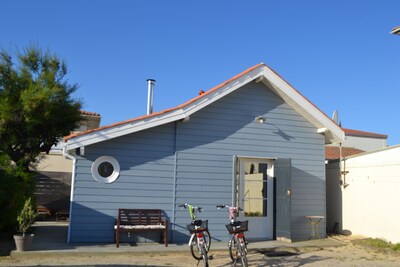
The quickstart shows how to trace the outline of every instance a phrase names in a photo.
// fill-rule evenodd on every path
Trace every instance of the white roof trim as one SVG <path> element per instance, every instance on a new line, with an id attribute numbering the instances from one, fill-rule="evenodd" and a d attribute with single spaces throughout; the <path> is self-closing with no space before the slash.
<path id="1" fill-rule="evenodd" d="M 265 66 L 263 75 L 266 79 L 263 79 L 263 83 L 273 90 L 285 101 L 318 128 L 326 128 L 325 135 L 325 143 L 335 143 L 343 141 L 345 138 L 345 134 L 343 130 L 335 123 L 314 105 L 283 79 L 273 71 L 269 68 Z"/>
<path id="2" fill-rule="evenodd" d="M 346 157 L 346 161 L 348 159 L 360 157 L 367 155 L 383 152 L 394 149 L 400 149 L 400 144 L 392 146 L 381 148 L 375 150 L 363 152 L 358 154 L 356 154 L 349 156 Z"/>
<path id="3" fill-rule="evenodd" d="M 68 140 L 63 144 L 68 151 L 82 146 L 86 146 L 111 139 L 147 129 L 178 120 L 185 119 L 186 115 L 183 113 L 182 109 L 178 109 L 170 112 L 170 113 L 161 114 L 158 116 L 145 118 L 140 120 L 129 122 L 125 124 L 121 124 L 107 128 L 98 130 L 74 137 Z"/>
<path id="4" fill-rule="evenodd" d="M 242 76 L 232 81 L 220 88 L 201 98 L 197 101 L 183 108 L 185 114 L 190 115 L 205 107 L 214 102 L 220 99 L 239 88 L 248 83 L 252 81 L 256 78 L 262 76 L 262 69 L 257 68 Z"/>
<path id="5" fill-rule="evenodd" d="M 328 129 L 325 133 L 326 143 L 344 141 L 344 133 L 342 129 L 292 87 L 278 75 L 265 65 L 260 65 L 252 70 L 232 80 L 190 103 L 169 111 L 152 116 L 147 116 L 142 119 L 135 120 L 106 127 L 70 138 L 63 145 L 66 152 L 82 146 L 86 146 L 147 129 L 172 122 L 185 119 L 191 115 L 255 79 L 261 80 L 266 85 L 281 97 L 290 105 L 318 128 L 316 129 L 324 128 Z"/>

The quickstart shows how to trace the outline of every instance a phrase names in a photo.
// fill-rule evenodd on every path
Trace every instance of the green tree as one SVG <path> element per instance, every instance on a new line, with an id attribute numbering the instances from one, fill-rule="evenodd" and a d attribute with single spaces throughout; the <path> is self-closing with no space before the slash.
<path id="1" fill-rule="evenodd" d="M 19 211 L 23 205 L 24 196 L 30 196 L 34 190 L 35 182 L 35 172 L 27 172 L 13 164 L 10 164 L 10 159 L 5 155 L 0 155 L 0 225 L 0 230 L 10 228 L 11 232 L 16 223 L 16 219 Z"/>
<path id="2" fill-rule="evenodd" d="M 13 62 L 12 55 L 4 50 L 0 53 L 0 152 L 8 156 L 14 164 L 26 170 L 33 166 L 41 152 L 48 153 L 51 147 L 59 142 L 62 137 L 69 134 L 72 130 L 76 129 L 81 118 L 80 109 L 82 104 L 80 100 L 73 98 L 73 94 L 78 88 L 77 84 L 70 84 L 65 77 L 68 72 L 66 63 L 48 51 L 44 52 L 34 46 L 29 46 L 20 53 L 16 53 L 17 63 Z"/>
<path id="3" fill-rule="evenodd" d="M 32 196 L 35 183 L 35 165 L 39 160 L 42 152 L 48 153 L 53 145 L 57 144 L 63 136 L 67 135 L 76 128 L 81 120 L 81 101 L 73 97 L 73 93 L 78 89 L 77 84 L 70 84 L 66 78 L 68 72 L 66 63 L 48 51 L 44 52 L 35 46 L 29 46 L 21 53 L 17 52 L 13 54 L 4 50 L 0 51 L 0 211 L 0 230 L 15 225 L 18 210 L 22 208 L 24 199 Z"/>

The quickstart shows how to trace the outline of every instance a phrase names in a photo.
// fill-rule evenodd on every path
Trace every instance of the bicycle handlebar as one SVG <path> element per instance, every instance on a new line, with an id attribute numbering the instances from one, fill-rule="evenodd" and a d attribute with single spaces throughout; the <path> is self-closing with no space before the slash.
<path id="1" fill-rule="evenodd" d="M 190 217 L 192 220 L 193 222 L 196 218 L 196 213 L 201 213 L 203 209 L 202 207 L 196 207 L 191 205 L 191 204 L 186 203 L 184 204 L 178 205 L 178 207 L 182 207 L 186 209 L 189 209 L 189 213 Z"/>
<path id="2" fill-rule="evenodd" d="M 187 208 L 190 206 L 192 207 L 193 211 L 196 211 L 201 212 L 203 208 L 201 207 L 196 207 L 191 205 L 187 203 L 183 204 L 177 206 L 179 207 L 182 207 L 186 209 Z"/>
<path id="3" fill-rule="evenodd" d="M 218 209 L 225 208 L 229 211 L 229 218 L 231 221 L 232 222 L 234 221 L 236 217 L 236 213 L 239 212 L 243 212 L 243 209 L 239 207 L 236 207 L 232 206 L 232 207 L 225 204 L 221 204 L 223 205 L 216 205 L 216 206 Z"/>
<path id="4" fill-rule="evenodd" d="M 220 204 L 222 205 L 217 205 L 215 206 L 219 209 L 223 208 L 232 209 L 239 211 L 243 211 L 243 209 L 239 207 L 231 207 L 225 204 Z"/>

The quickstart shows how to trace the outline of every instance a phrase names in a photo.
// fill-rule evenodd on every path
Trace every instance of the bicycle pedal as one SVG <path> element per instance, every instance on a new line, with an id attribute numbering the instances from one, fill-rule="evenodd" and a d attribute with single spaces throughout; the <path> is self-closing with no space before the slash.
<path id="1" fill-rule="evenodd" d="M 209 255 L 208 258 L 209 260 L 213 260 L 213 255 Z"/>

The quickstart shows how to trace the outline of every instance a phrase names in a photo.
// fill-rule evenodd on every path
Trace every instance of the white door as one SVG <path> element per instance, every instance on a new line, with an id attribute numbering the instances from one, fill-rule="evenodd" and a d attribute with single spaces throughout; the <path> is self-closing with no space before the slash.
<path id="1" fill-rule="evenodd" d="M 243 212 L 239 214 L 239 220 L 249 220 L 249 230 L 246 234 L 246 238 L 251 239 L 266 240 L 273 239 L 273 173 L 273 160 L 269 159 L 261 159 L 239 158 L 238 166 L 239 168 L 237 186 L 238 191 L 237 198 L 238 206 L 242 208 Z"/>

